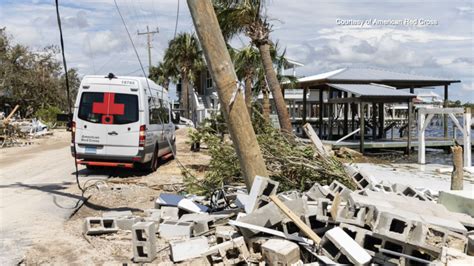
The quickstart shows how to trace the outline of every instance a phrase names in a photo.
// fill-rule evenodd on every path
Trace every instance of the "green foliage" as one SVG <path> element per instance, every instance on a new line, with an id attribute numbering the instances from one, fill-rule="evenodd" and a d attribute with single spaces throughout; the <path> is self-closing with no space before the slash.
<path id="1" fill-rule="evenodd" d="M 35 116 L 43 122 L 47 124 L 47 125 L 51 127 L 52 126 L 57 122 L 56 115 L 62 113 L 62 112 L 60 108 L 55 106 L 49 106 L 40 109 L 36 111 Z"/>
<path id="2" fill-rule="evenodd" d="M 315 153 L 315 149 L 310 145 L 296 141 L 286 136 L 266 123 L 262 115 L 257 110 L 253 110 L 253 123 L 254 129 L 257 135 L 257 139 L 265 161 L 270 177 L 280 183 L 279 189 L 283 191 L 291 189 L 308 190 L 316 181 L 323 185 L 330 184 L 333 180 L 337 180 L 349 187 L 354 187 L 344 170 L 342 164 L 334 157 L 328 158 L 324 158 Z M 198 140 L 207 145 L 211 159 L 208 171 L 202 180 L 186 175 L 185 180 L 186 187 L 191 193 L 206 194 L 225 185 L 242 184 L 243 182 L 240 170 L 239 161 L 231 142 L 224 140 L 214 133 L 217 131 L 206 126 L 198 130 L 195 130 L 190 133 L 191 139 Z"/>
<path id="3" fill-rule="evenodd" d="M 56 59 L 59 52 L 58 48 L 54 46 L 48 46 L 39 51 L 36 51 L 26 46 L 19 44 L 12 44 L 10 35 L 7 35 L 5 28 L 0 28 L 0 89 L 3 93 L 3 101 L 8 103 L 13 106 L 19 103 L 20 107 L 19 112 L 22 117 L 31 117 L 37 110 L 51 106 L 57 106 L 63 111 L 67 111 L 68 106 L 64 78 L 62 72 L 61 63 Z M 71 91 L 71 100 L 73 101 L 80 82 L 76 69 L 70 69 L 69 76 Z"/>

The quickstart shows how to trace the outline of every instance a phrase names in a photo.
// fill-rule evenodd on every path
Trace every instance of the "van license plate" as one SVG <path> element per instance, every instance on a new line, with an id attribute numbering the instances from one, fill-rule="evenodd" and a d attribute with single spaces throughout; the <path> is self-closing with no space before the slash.
<path id="1" fill-rule="evenodd" d="M 96 154 L 97 152 L 97 150 L 95 146 L 86 146 L 85 149 L 85 153 L 88 154 Z"/>

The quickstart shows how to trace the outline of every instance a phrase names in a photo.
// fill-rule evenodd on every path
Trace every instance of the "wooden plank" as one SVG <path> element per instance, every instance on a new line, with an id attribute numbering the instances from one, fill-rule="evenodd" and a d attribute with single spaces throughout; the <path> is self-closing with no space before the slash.
<path id="1" fill-rule="evenodd" d="M 280 210 L 294 222 L 296 226 L 302 230 L 302 232 L 317 244 L 321 243 L 321 238 L 307 225 L 295 214 L 276 196 L 278 195 L 274 195 L 270 196 L 270 198 L 280 209 Z"/>
<path id="2" fill-rule="evenodd" d="M 334 219 L 332 220 L 336 220 L 337 214 L 338 209 L 341 202 L 341 198 L 339 192 L 337 192 L 333 200 L 330 211 L 331 217 Z"/>
<path id="3" fill-rule="evenodd" d="M 8 123 L 11 118 L 15 113 L 18 110 L 19 106 L 20 105 L 16 105 L 12 111 L 10 113 L 3 121 L 4 123 Z"/>
<path id="4" fill-rule="evenodd" d="M 330 156 L 328 151 L 325 148 L 323 144 L 316 133 L 312 127 L 309 123 L 306 123 L 303 127 L 303 128 L 307 135 L 310 139 L 318 151 L 320 155 L 321 155 L 324 157 L 328 157 Z"/>

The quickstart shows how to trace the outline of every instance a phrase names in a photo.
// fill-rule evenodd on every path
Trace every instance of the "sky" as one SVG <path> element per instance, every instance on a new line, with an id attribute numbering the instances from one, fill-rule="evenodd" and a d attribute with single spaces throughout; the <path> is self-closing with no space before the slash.
<path id="1" fill-rule="evenodd" d="M 450 86 L 450 99 L 474 103 L 474 80 L 473 1 L 455 0 L 379 1 L 327 0 L 323 1 L 303 0 L 273 0 L 268 2 L 264 11 L 273 26 L 271 38 L 286 50 L 287 57 L 305 65 L 297 69 L 297 76 L 313 75 L 345 67 L 367 67 L 460 80 L 460 84 Z M 112 0 L 59 0 L 68 67 L 78 68 L 80 75 L 92 74 L 143 75 L 123 25 Z M 192 20 L 185 0 L 117 0 L 144 67 L 148 67 L 146 35 L 138 35 L 136 31 L 145 32 L 148 25 L 151 31 L 158 29 L 159 33 L 152 36 L 152 64 L 157 64 L 162 58 L 169 41 L 173 38 L 177 21 L 177 32 L 194 32 Z M 0 27 L 6 27 L 8 34 L 17 42 L 36 50 L 52 44 L 60 44 L 55 11 L 54 0 L 0 0 Z M 236 48 L 248 45 L 249 39 L 242 35 L 233 39 L 231 43 Z M 440 87 L 433 90 L 443 96 Z"/>

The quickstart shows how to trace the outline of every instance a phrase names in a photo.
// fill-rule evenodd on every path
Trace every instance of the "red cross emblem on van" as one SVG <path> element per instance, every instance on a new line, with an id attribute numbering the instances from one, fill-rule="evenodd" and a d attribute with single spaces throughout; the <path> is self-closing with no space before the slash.
<path id="1" fill-rule="evenodd" d="M 115 103 L 115 93 L 104 93 L 104 98 L 103 102 L 94 102 L 93 105 L 92 112 L 96 114 L 102 114 L 102 123 L 105 124 L 113 124 L 113 115 L 123 115 L 125 106 L 126 105 L 122 104 Z"/>

